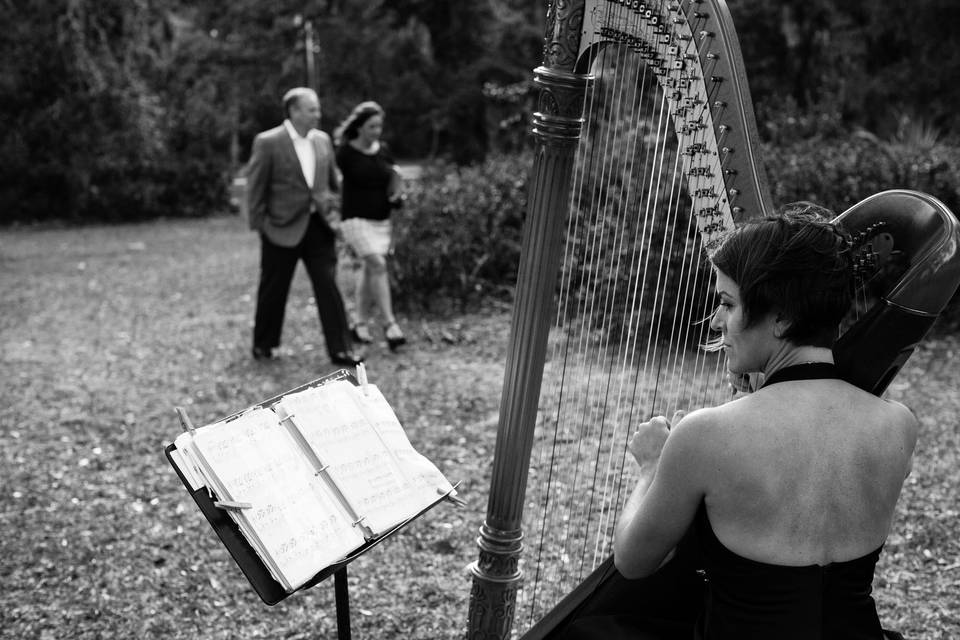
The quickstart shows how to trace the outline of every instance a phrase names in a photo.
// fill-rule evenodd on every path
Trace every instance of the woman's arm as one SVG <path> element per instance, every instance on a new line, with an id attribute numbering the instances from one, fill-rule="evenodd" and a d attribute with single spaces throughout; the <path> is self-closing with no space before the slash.
<path id="1" fill-rule="evenodd" d="M 388 201 L 393 205 L 398 206 L 402 199 L 402 179 L 397 165 L 393 164 L 391 167 L 391 173 L 388 185 L 387 192 Z"/>
<path id="2" fill-rule="evenodd" d="M 705 493 L 705 465 L 709 463 L 704 454 L 703 427 L 709 419 L 709 411 L 701 410 L 683 418 L 668 432 L 666 418 L 659 417 L 641 425 L 630 446 L 640 465 L 639 481 L 625 504 L 615 529 L 614 546 L 614 561 L 618 570 L 627 578 L 638 578 L 650 575 L 662 564 L 692 524 L 697 509 Z"/>

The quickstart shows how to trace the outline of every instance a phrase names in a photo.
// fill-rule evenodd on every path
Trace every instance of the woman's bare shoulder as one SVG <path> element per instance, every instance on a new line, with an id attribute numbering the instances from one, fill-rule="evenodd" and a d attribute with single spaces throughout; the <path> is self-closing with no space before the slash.
<path id="1" fill-rule="evenodd" d="M 881 401 L 886 405 L 886 410 L 890 417 L 891 423 L 902 433 L 907 446 L 912 453 L 919 435 L 920 423 L 914 412 L 904 404 L 894 400 L 885 399 Z"/>
<path id="2" fill-rule="evenodd" d="M 741 423 L 747 417 L 753 415 L 762 410 L 754 394 L 739 397 L 715 406 L 701 408 L 686 415 L 681 422 L 689 424 L 689 428 L 700 430 L 721 429 Z"/>
<path id="3" fill-rule="evenodd" d="M 755 411 L 747 401 L 747 396 L 717 406 L 701 408 L 686 414 L 672 429 L 671 437 L 679 440 L 688 441 L 698 449 L 713 450 L 718 442 L 728 442 L 731 436 L 731 432 L 735 433 L 737 424 L 742 424 L 747 417 Z"/>

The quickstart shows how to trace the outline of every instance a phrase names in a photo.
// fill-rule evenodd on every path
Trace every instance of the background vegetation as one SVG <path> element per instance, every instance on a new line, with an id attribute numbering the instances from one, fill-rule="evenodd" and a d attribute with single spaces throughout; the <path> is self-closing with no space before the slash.
<path id="1" fill-rule="evenodd" d="M 532 97 L 530 71 L 541 59 L 544 4 L 529 0 L 380 0 L 360 3 L 335 0 L 226 1 L 140 0 L 12 0 L 0 4 L 5 62 L 0 71 L 0 224 L 52 219 L 125 221 L 162 216 L 201 216 L 225 207 L 227 185 L 247 156 L 253 135 L 279 121 L 278 96 L 289 86 L 308 83 L 318 86 L 324 105 L 323 127 L 331 130 L 357 101 L 374 98 L 389 111 L 388 139 L 401 158 L 441 158 L 462 166 L 480 162 L 491 153 L 511 152 L 523 147 Z M 777 199 L 809 195 L 840 209 L 879 186 L 926 186 L 950 205 L 957 205 L 957 104 L 960 93 L 960 50 L 950 29 L 950 0 L 871 2 L 729 0 L 741 42 Z M 307 25 L 312 32 L 312 74 L 308 75 Z"/>

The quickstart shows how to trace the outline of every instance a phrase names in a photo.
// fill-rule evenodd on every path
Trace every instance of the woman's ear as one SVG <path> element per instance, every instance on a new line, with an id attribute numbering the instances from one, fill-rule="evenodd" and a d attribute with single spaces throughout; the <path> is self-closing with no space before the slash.
<path id="1" fill-rule="evenodd" d="M 776 312 L 774 315 L 774 336 L 779 339 L 782 339 L 789 329 L 792 323 L 786 318 L 784 314 L 780 312 Z"/>

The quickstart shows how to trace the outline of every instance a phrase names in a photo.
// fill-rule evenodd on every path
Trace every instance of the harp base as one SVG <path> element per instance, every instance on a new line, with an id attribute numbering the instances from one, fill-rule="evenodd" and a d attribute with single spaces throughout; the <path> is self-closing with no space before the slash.
<path id="1" fill-rule="evenodd" d="M 517 594 L 522 582 L 522 573 L 519 569 L 519 559 L 522 549 L 522 533 L 518 531 L 504 531 L 491 527 L 485 523 L 480 530 L 480 535 L 477 540 L 480 551 L 478 561 L 470 565 L 473 582 L 470 596 L 467 638 L 471 640 L 505 640 L 510 637 L 516 606 Z"/>

